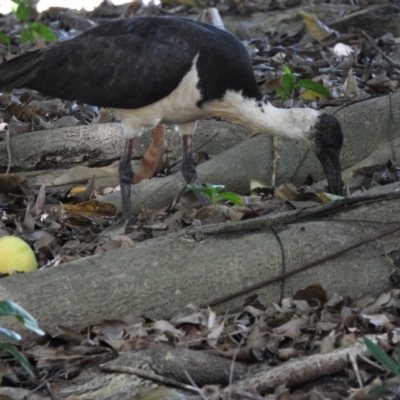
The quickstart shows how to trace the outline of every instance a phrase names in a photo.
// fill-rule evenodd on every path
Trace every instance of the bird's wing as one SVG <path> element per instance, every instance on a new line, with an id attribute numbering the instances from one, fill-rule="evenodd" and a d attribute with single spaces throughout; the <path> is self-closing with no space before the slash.
<path id="1" fill-rule="evenodd" d="M 116 108 L 139 108 L 158 101 L 172 92 L 192 66 L 192 62 L 199 50 L 195 38 L 191 42 L 187 36 L 196 36 L 190 24 L 162 23 L 156 18 L 134 18 L 98 26 L 75 38 L 44 49 L 24 54 L 0 66 L 0 88 L 30 87 L 44 94 L 70 100 L 76 100 L 94 105 Z"/>

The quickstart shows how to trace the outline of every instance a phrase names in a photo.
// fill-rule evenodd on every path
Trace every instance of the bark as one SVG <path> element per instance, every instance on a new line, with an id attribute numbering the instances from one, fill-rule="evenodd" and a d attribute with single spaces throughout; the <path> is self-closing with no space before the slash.
<path id="1" fill-rule="evenodd" d="M 14 136 L 10 138 L 11 166 L 15 170 L 23 168 L 37 169 L 66 168 L 77 164 L 89 166 L 94 166 L 112 160 L 119 159 L 124 145 L 120 123 L 78 126 L 31 132 Z M 194 149 L 200 148 L 210 154 L 217 154 L 240 143 L 251 133 L 248 129 L 223 122 L 202 121 L 197 127 L 194 142 Z M 168 144 L 168 156 L 173 163 L 182 156 L 182 140 L 173 127 L 167 127 L 166 132 L 166 140 Z M 143 155 L 151 140 L 149 132 L 138 139 L 134 150 L 133 157 L 138 159 Z M 0 146 L 0 167 L 5 169 L 8 164 L 8 157 L 6 149 L 6 141 L 1 141 Z"/>
<path id="2" fill-rule="evenodd" d="M 15 169 L 23 168 L 36 169 L 44 169 L 68 167 L 76 164 L 83 163 L 87 165 L 94 164 L 101 161 L 114 159 L 120 156 L 122 148 L 121 127 L 117 124 L 102 124 L 98 125 L 78 126 L 25 133 L 10 138 L 11 162 L 11 167 Z M 0 165 L 3 169 L 8 165 L 8 156 L 6 150 L 6 141 L 0 142 Z"/>

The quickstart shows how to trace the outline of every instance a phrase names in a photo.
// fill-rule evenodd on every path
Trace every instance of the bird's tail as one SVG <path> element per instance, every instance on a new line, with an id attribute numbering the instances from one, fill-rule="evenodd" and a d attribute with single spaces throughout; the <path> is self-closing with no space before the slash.
<path id="1" fill-rule="evenodd" d="M 0 91 L 10 91 L 15 88 L 30 87 L 29 83 L 33 80 L 40 62 L 41 55 L 39 49 L 16 57 L 0 65 Z"/>

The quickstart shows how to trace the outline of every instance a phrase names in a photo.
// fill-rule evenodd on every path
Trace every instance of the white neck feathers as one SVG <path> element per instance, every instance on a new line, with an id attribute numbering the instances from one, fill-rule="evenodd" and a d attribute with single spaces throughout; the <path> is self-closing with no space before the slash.
<path id="1" fill-rule="evenodd" d="M 302 108 L 284 109 L 276 108 L 270 104 L 243 97 L 240 92 L 227 91 L 222 101 L 216 101 L 210 103 L 204 107 L 212 116 L 224 118 L 231 121 L 248 127 L 257 132 L 265 134 L 309 141 L 312 129 L 316 124 L 320 113 L 316 110 L 308 108 Z"/>

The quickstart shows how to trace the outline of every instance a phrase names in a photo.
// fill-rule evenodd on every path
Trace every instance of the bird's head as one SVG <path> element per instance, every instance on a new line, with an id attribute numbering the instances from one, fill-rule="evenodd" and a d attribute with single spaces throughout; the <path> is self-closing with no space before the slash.
<path id="1" fill-rule="evenodd" d="M 323 168 L 327 179 L 329 190 L 332 194 L 339 195 L 343 194 L 341 175 L 340 154 L 343 143 L 343 135 L 341 127 L 338 121 L 333 115 L 323 113 L 319 115 L 316 125 L 313 128 L 309 138 L 311 147 L 317 156 Z"/>
<path id="2" fill-rule="evenodd" d="M 341 169 L 340 162 L 340 153 L 343 143 L 343 136 L 341 126 L 335 117 L 310 108 L 294 108 L 288 109 L 276 108 L 267 101 L 261 101 L 257 98 L 245 98 L 242 93 L 228 90 L 222 100 L 211 102 L 204 106 L 208 113 L 207 117 L 215 117 L 224 118 L 238 124 L 246 126 L 252 129 L 256 132 L 306 141 L 316 154 L 323 168 L 328 182 L 329 190 L 332 194 L 342 195 Z"/>

